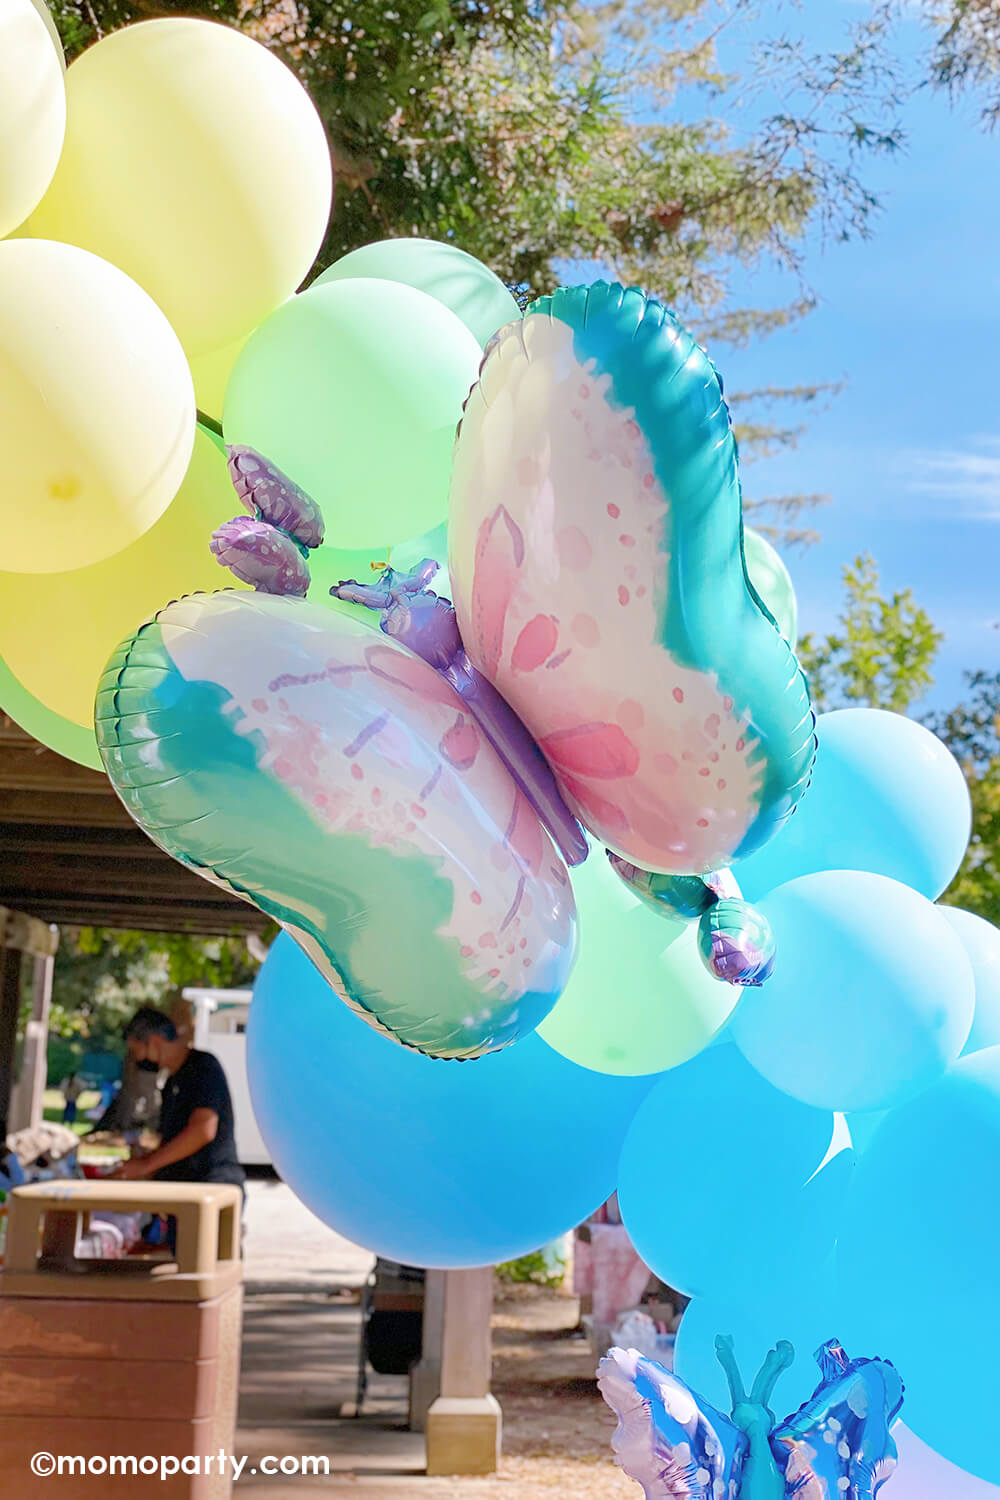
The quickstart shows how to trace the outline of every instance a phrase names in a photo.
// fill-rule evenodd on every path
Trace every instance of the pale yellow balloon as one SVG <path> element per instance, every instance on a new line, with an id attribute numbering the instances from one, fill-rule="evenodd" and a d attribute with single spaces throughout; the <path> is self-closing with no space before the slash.
<path id="1" fill-rule="evenodd" d="M 194 441 L 195 405 L 191 375 L 178 339 L 154 301 L 121 271 L 88 252 L 67 245 L 29 239 L 0 241 L 0 531 L 3 563 L 10 572 L 51 573 L 88 565 L 122 550 L 157 522 L 178 490 L 188 466 Z"/>
<path id="2" fill-rule="evenodd" d="M 65 148 L 52 184 L 30 221 L 33 234 L 82 245 L 121 267 L 151 294 L 168 316 L 190 356 L 223 347 L 251 331 L 301 283 L 322 243 L 332 199 L 332 173 L 326 137 L 316 109 L 293 73 L 266 48 L 229 26 L 180 16 L 143 22 L 107 36 L 72 63 L 66 77 L 69 111 Z"/>
<path id="3" fill-rule="evenodd" d="M 0 0 L 0 239 L 18 227 L 36 207 L 52 180 L 62 151 L 66 125 L 66 95 L 61 46 L 56 54 L 48 28 L 32 0 Z"/>
<path id="4" fill-rule="evenodd" d="M 45 0 L 31 0 L 41 17 L 49 33 L 55 47 L 60 64 L 61 70 L 65 73 L 66 66 L 65 57 L 62 41 L 56 24 Z"/>
<path id="5" fill-rule="evenodd" d="M 147 534 L 124 551 L 90 567 L 39 577 L 0 572 L 0 658 L 25 690 L 45 707 L 89 731 L 92 727 L 95 692 L 99 677 L 115 647 L 147 618 L 183 593 L 231 587 L 235 580 L 217 563 L 208 546 L 213 529 L 242 510 L 228 476 L 226 459 L 209 437 L 199 430 L 188 472 L 169 510 Z"/>
<path id="6" fill-rule="evenodd" d="M 236 360 L 249 338 L 248 334 L 221 348 L 190 356 L 189 361 L 193 377 L 198 409 L 221 422 L 225 392 L 231 372 Z"/>

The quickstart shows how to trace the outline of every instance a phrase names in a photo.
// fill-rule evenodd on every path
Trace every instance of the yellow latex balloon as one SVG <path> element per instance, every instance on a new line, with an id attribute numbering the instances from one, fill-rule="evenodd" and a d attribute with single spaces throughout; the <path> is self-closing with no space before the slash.
<path id="1" fill-rule="evenodd" d="M 189 361 L 193 378 L 198 408 L 204 413 L 221 421 L 225 392 L 233 366 L 249 338 L 248 334 L 221 348 L 192 356 Z"/>
<path id="2" fill-rule="evenodd" d="M 114 648 L 145 619 L 183 593 L 231 587 L 235 581 L 217 562 L 208 548 L 213 529 L 242 510 L 228 476 L 226 460 L 210 437 L 198 430 L 191 463 L 178 494 L 164 516 L 144 537 L 116 556 L 87 568 L 39 577 L 0 572 L 0 658 L 23 692 L 18 694 L 0 678 L 0 706 L 33 734 L 64 754 L 90 764 L 86 752 L 93 746 L 93 709 L 97 682 Z M 86 732 L 87 742 L 74 744 L 75 737 L 46 722 L 51 713 Z"/>
<path id="3" fill-rule="evenodd" d="M 0 239 L 18 227 L 34 209 L 53 179 L 62 149 L 66 124 L 66 93 L 60 45 L 57 53 L 45 20 L 32 0 L 0 0 Z"/>
<path id="4" fill-rule="evenodd" d="M 139 23 L 109 35 L 72 62 L 66 77 L 70 113 L 64 151 L 51 186 L 31 219 L 31 233 L 87 247 L 122 268 L 149 292 L 165 312 L 190 355 L 218 349 L 248 333 L 295 290 L 308 271 L 323 240 L 332 199 L 332 170 L 324 130 L 313 104 L 291 71 L 264 47 L 229 26 L 192 18 L 168 18 Z"/>
<path id="5" fill-rule="evenodd" d="M 45 0 L 31 0 L 43 21 L 55 47 L 62 72 L 65 73 L 66 67 L 65 56 L 61 38 L 55 22 Z"/>
<path id="6" fill-rule="evenodd" d="M 177 492 L 191 459 L 196 408 L 190 372 L 177 337 L 156 304 L 121 271 L 90 253 L 62 244 L 18 238 L 0 243 L 0 452 L 3 458 L 3 482 L 0 486 L 0 558 L 9 572 L 48 573 L 86 566 L 125 548 L 159 519 Z"/>

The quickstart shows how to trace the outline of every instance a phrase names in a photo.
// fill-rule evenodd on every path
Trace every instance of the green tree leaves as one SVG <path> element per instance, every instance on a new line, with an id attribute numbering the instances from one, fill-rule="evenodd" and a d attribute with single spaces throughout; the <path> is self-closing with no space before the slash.
<path id="1" fill-rule="evenodd" d="M 866 706 L 904 713 L 934 683 L 931 668 L 943 637 L 924 610 L 917 605 L 909 589 L 884 597 L 880 593 L 878 569 L 870 556 L 860 556 L 843 570 L 846 597 L 838 631 L 819 639 L 810 633 L 801 640 L 797 651 L 819 711 L 848 706 Z"/>

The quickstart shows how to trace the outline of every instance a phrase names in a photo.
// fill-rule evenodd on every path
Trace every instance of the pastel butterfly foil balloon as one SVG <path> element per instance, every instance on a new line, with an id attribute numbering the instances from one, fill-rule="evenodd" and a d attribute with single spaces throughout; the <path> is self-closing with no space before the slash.
<path id="1" fill-rule="evenodd" d="M 96 731 L 109 776 L 132 816 L 162 848 L 206 878 L 257 905 L 291 932 L 342 999 L 378 1028 L 407 1045 L 439 1057 L 468 1058 L 502 1047 L 539 1024 L 562 990 L 575 952 L 575 914 L 567 869 L 537 815 L 450 685 L 406 648 L 362 623 L 301 599 L 225 590 L 172 603 L 119 648 L 102 677 L 96 707 Z"/>
<path id="2" fill-rule="evenodd" d="M 769 1405 L 777 1379 L 792 1361 L 792 1345 L 783 1342 L 770 1352 L 749 1393 L 744 1390 L 731 1341 L 720 1337 L 715 1344 L 729 1380 L 733 1403 L 732 1416 L 724 1415 L 690 1390 L 681 1379 L 632 1350 L 611 1349 L 598 1369 L 599 1389 L 619 1420 L 612 1442 L 621 1467 L 641 1485 L 647 1500 L 841 1500 L 874 1500 L 896 1467 L 896 1447 L 889 1431 L 902 1406 L 903 1383 L 888 1360 L 849 1359 L 837 1342 L 830 1342 L 816 1353 L 822 1376 L 812 1397 L 787 1421 L 777 1425 Z"/>
<path id="3" fill-rule="evenodd" d="M 628 861 L 651 872 L 702 875 L 758 848 L 783 824 L 808 784 L 816 746 L 808 690 L 791 650 L 749 582 L 742 553 L 741 501 L 735 442 L 719 379 L 711 361 L 672 315 L 638 289 L 600 283 L 544 296 L 492 340 L 462 419 L 454 460 L 449 527 L 449 567 L 462 639 L 473 663 L 516 711 L 552 766 L 568 806 L 597 839 Z"/>
<path id="4" fill-rule="evenodd" d="M 575 913 L 567 868 L 588 856 L 582 823 L 622 860 L 622 877 L 659 909 L 693 908 L 704 962 L 720 980 L 753 985 L 768 975 L 774 951 L 767 925 L 724 884 L 723 866 L 766 840 L 790 813 L 808 781 L 814 752 L 813 719 L 804 682 L 790 650 L 749 583 L 743 558 L 735 445 L 715 368 L 670 314 L 639 292 L 600 284 L 547 297 L 494 339 L 466 407 L 456 446 L 449 535 L 455 605 L 430 591 L 437 564 L 342 583 L 330 592 L 378 613 L 369 622 L 308 603 L 309 553 L 323 542 L 323 515 L 305 492 L 252 447 L 229 448 L 230 477 L 247 513 L 219 527 L 210 544 L 220 562 L 257 591 L 188 597 L 168 606 L 121 645 L 102 677 L 96 709 L 97 738 L 111 781 L 137 822 L 174 857 L 272 915 L 298 940 L 342 999 L 387 1035 L 438 1058 L 471 1058 L 507 1045 L 539 1024 L 560 995 L 575 956 Z"/>

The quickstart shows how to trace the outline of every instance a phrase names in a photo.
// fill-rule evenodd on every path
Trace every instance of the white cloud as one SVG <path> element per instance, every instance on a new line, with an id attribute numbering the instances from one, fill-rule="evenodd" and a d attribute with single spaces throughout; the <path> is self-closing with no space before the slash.
<path id="1" fill-rule="evenodd" d="M 921 494 L 938 502 L 934 508 L 937 515 L 953 515 L 957 511 L 969 518 L 1000 520 L 1000 438 L 982 437 L 970 440 L 969 447 L 961 449 L 914 449 L 900 454 L 899 467 L 906 487 L 911 493 Z"/>

